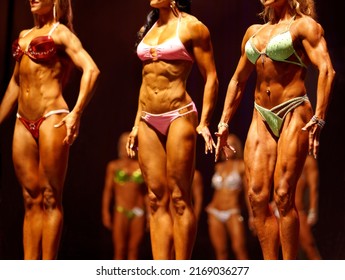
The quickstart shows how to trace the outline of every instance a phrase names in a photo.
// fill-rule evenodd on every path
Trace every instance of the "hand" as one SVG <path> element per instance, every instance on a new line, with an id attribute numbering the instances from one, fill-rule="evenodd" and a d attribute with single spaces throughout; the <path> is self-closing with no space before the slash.
<path id="1" fill-rule="evenodd" d="M 77 114 L 72 111 L 68 114 L 58 123 L 53 126 L 56 128 L 58 128 L 64 125 L 66 126 L 66 136 L 63 141 L 64 144 L 72 145 L 78 136 L 80 123 L 80 115 Z"/>
<path id="2" fill-rule="evenodd" d="M 212 137 L 208 127 L 207 126 L 203 126 L 199 125 L 196 129 L 197 133 L 203 136 L 203 137 L 205 141 L 205 154 L 208 154 L 208 152 L 213 153 L 213 148 L 216 148 L 215 143 Z"/>
<path id="3" fill-rule="evenodd" d="M 131 158 L 135 158 L 136 156 L 136 151 L 138 150 L 137 145 L 137 144 L 138 126 L 134 126 L 128 137 L 126 145 L 127 155 Z"/>
<path id="4" fill-rule="evenodd" d="M 311 120 L 301 129 L 304 131 L 308 131 L 309 135 L 309 143 L 308 152 L 309 154 L 314 156 L 314 158 L 317 158 L 317 156 L 319 148 L 319 139 L 321 131 L 325 123 L 323 120 L 319 119 L 315 116 L 313 116 Z"/>
<path id="5" fill-rule="evenodd" d="M 221 126 L 215 134 L 217 137 L 217 141 L 215 158 L 215 162 L 217 162 L 221 155 L 221 152 L 223 152 L 226 158 L 227 161 L 230 155 L 230 151 L 232 153 L 236 153 L 236 149 L 229 145 L 229 144 L 227 141 L 229 133 L 228 128 L 226 127 Z"/>

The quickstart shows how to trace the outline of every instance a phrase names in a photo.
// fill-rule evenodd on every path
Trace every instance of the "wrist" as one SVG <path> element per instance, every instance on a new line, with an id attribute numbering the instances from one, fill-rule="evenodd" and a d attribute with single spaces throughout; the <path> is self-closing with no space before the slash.
<path id="1" fill-rule="evenodd" d="M 311 120 L 315 123 L 321 128 L 323 128 L 326 122 L 322 119 L 318 117 L 315 115 L 314 115 Z"/>
<path id="2" fill-rule="evenodd" d="M 229 127 L 229 125 L 227 123 L 223 122 L 219 122 L 218 127 L 218 129 L 222 127 L 226 128 L 227 130 Z"/>

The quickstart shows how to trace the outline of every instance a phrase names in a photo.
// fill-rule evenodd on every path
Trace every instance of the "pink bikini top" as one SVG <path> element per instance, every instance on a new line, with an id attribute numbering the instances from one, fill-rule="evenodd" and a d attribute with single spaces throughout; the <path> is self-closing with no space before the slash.
<path id="1" fill-rule="evenodd" d="M 188 61 L 193 62 L 192 56 L 190 55 L 181 41 L 179 37 L 179 29 L 180 25 L 181 17 L 179 17 L 177 26 L 176 31 L 176 35 L 172 38 L 158 45 L 153 46 L 144 43 L 143 41 L 145 37 L 143 39 L 139 44 L 137 48 L 137 54 L 140 60 L 145 61 L 150 60 L 154 61 L 161 60 L 184 60 Z M 156 22 L 148 32 L 146 35 L 150 32 L 157 22 Z"/>
<path id="2" fill-rule="evenodd" d="M 47 36 L 40 36 L 33 39 L 28 46 L 27 50 L 23 50 L 19 44 L 19 40 L 20 38 L 16 39 L 12 45 L 12 54 L 15 59 L 19 62 L 24 54 L 26 55 L 34 61 L 39 62 L 43 62 L 48 61 L 52 59 L 56 53 L 56 46 L 54 41 L 51 36 L 53 32 L 59 24 L 59 22 L 55 23 Z M 21 38 L 25 38 L 24 37 L 28 34 L 34 29 L 30 29 L 29 31 L 24 34 Z"/>

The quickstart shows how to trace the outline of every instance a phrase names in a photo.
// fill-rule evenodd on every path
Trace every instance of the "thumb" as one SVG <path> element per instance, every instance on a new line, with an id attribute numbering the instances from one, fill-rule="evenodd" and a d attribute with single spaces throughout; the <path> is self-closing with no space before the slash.
<path id="1" fill-rule="evenodd" d="M 65 123 L 65 121 L 63 120 L 53 126 L 56 128 L 58 128 L 64 125 Z"/>

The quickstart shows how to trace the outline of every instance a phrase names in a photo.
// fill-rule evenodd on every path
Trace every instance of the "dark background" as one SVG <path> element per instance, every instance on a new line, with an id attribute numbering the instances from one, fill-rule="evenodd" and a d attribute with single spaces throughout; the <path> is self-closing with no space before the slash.
<path id="1" fill-rule="evenodd" d="M 84 47 L 91 55 L 101 70 L 101 78 L 95 95 L 84 113 L 78 139 L 72 147 L 63 200 L 65 219 L 59 259 L 112 259 L 112 249 L 110 233 L 101 225 L 101 201 L 106 163 L 117 156 L 116 152 L 117 138 L 122 132 L 131 129 L 137 108 L 138 93 L 141 80 L 141 66 L 133 47 L 137 31 L 144 22 L 146 15 L 150 9 L 148 0 L 104 1 L 72 0 L 74 15 L 74 28 Z M 344 11 L 344 2 L 332 5 L 326 0 L 316 1 L 319 20 L 325 30 L 325 35 L 334 66 L 337 73 L 326 125 L 322 133 L 319 159 L 320 171 L 320 205 L 319 222 L 313 229 L 319 248 L 324 259 L 345 259 L 345 232 L 344 115 L 344 61 L 345 49 L 344 20 L 337 11 Z M 211 33 L 220 86 L 217 106 L 210 129 L 214 133 L 221 113 L 227 85 L 239 58 L 242 37 L 248 25 L 261 21 L 257 15 L 261 10 L 261 5 L 258 0 L 215 0 L 209 1 L 193 0 L 192 13 L 208 26 Z M 0 176 L 0 259 L 22 259 L 22 230 L 23 208 L 21 191 L 14 174 L 11 156 L 11 145 L 15 113 L 0 128 L 1 171 Z M 33 20 L 27 0 L 0 0 L 0 98 L 2 98 L 13 71 L 14 61 L 11 56 L 11 44 L 21 30 L 33 26 Z M 231 131 L 237 134 L 244 143 L 251 116 L 253 100 L 253 76 L 247 86 L 244 98 L 231 124 Z M 197 151 L 197 168 L 203 173 L 205 186 L 205 205 L 209 202 L 212 194 L 210 180 L 214 165 L 214 155 L 204 155 L 203 140 L 199 136 Z M 192 259 L 213 259 L 214 257 L 208 237 L 205 212 L 203 213 Z M 188 89 L 201 113 L 203 82 L 196 66 L 191 73 Z M 72 109 L 78 93 L 80 73 L 75 70 L 64 94 Z M 257 240 L 248 233 L 248 247 L 251 259 L 262 259 Z M 310 99 L 315 103 L 315 75 L 312 71 L 309 77 L 308 90 Z M 148 234 L 142 247 L 141 258 L 152 259 Z"/>

